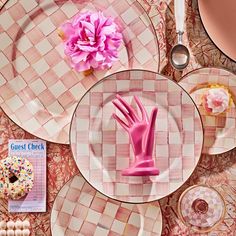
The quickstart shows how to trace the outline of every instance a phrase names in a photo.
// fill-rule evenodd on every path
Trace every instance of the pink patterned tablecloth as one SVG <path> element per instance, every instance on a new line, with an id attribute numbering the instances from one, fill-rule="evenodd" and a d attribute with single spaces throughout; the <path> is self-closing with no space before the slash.
<path id="1" fill-rule="evenodd" d="M 163 225 L 162 236 L 189 236 L 198 235 L 221 236 L 236 236 L 236 149 L 224 154 L 211 156 L 207 155 L 202 155 L 201 159 L 198 166 L 190 178 L 180 189 L 170 196 L 159 201 L 162 209 L 163 221 Z M 185 74 L 198 68 L 205 67 L 222 67 L 236 73 L 236 63 L 225 56 L 211 41 L 203 27 L 198 11 L 197 0 L 186 0 L 186 33 L 184 38 L 184 42 L 190 50 L 191 56 L 189 65 L 182 74 L 173 70 L 168 60 L 169 55 L 171 48 L 175 43 L 176 39 L 174 17 L 174 1 L 168 0 L 163 1 L 159 0 L 139 0 L 147 11 L 152 20 L 157 33 L 161 55 L 161 66 L 160 73 L 174 77 L 177 81 Z M 225 219 L 213 232 L 206 234 L 200 234 L 194 233 L 183 224 L 177 215 L 177 202 L 182 192 L 188 187 L 195 184 L 207 184 L 216 188 L 223 196 L 226 202 L 226 214 Z"/>
<path id="2" fill-rule="evenodd" d="M 232 236 L 236 235 L 236 149 L 227 153 L 213 156 L 203 155 L 198 166 L 189 180 L 176 192 L 160 201 L 163 217 L 163 236 L 184 236 L 201 235 L 192 233 L 180 220 L 177 215 L 177 202 L 182 192 L 188 187 L 195 184 L 203 183 L 215 187 L 224 197 L 226 201 L 226 213 L 225 220 L 212 232 L 207 235 L 214 236 Z M 33 231 L 32 235 L 41 235 L 45 236 L 50 235 L 50 212 L 56 195 L 65 182 L 78 172 L 71 153 L 69 146 L 48 143 L 48 193 L 47 212 L 43 214 L 9 214 L 7 210 L 7 202 L 0 200 L 0 218 L 9 219 L 14 219 L 19 218 L 23 219 L 27 217 L 32 223 Z M 184 72 L 184 74 L 194 69 L 206 66 L 222 66 L 236 73 L 236 64 L 221 53 L 209 39 L 202 25 L 198 12 L 196 0 L 186 1 L 187 11 L 187 32 L 185 42 L 189 48 L 191 53 L 191 62 Z M 179 79 L 181 74 L 173 70 L 167 60 L 170 50 L 176 39 L 173 14 L 173 1 L 168 0 L 164 1 L 158 0 L 139 0 L 148 13 L 152 20 L 158 36 L 161 52 L 161 72 Z M 7 154 L 7 144 L 9 138 L 34 138 L 18 127 L 9 120 L 4 113 L 0 110 L 0 159 L 4 158 Z M 4 1 L 0 1 L 0 8 L 2 3 Z"/>

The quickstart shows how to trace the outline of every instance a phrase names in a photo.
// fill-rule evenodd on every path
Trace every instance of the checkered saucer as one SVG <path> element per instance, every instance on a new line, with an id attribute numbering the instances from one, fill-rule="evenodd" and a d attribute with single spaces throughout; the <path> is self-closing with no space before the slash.
<path id="1" fill-rule="evenodd" d="M 36 136 L 49 141 L 61 143 L 69 143 L 69 126 L 76 104 L 88 89 L 95 83 L 105 76 L 118 71 L 131 68 L 145 68 L 153 71 L 157 71 L 159 67 L 159 49 L 155 31 L 151 22 L 148 16 L 142 7 L 137 1 L 129 0 L 106 0 L 70 1 L 46 0 L 42 1 L 30 0 L 21 0 L 19 1 L 9 0 L 1 10 L 0 21 L 0 104 L 5 113 L 19 126 Z M 71 67 L 65 57 L 61 40 L 57 33 L 58 27 L 79 12 L 87 10 L 96 11 L 103 11 L 105 15 L 112 16 L 121 29 L 123 37 L 123 43 L 119 50 L 119 61 L 113 64 L 112 68 L 108 71 L 97 71 L 88 76 L 75 72 Z"/>
<path id="2" fill-rule="evenodd" d="M 164 197 L 170 194 L 180 187 L 190 176 L 198 163 L 201 153 L 203 142 L 203 130 L 199 112 L 191 98 L 178 84 L 163 76 L 153 72 L 141 70 L 130 70 L 117 73 L 109 76 L 95 85 L 87 92 L 78 105 L 74 114 L 71 126 L 70 138 L 73 155 L 79 169 L 82 174 L 89 183 L 99 191 L 108 196 L 117 200 L 140 203 L 156 200 Z M 158 107 L 158 111 L 156 122 L 155 141 L 153 155 L 157 167 L 160 171 L 160 176 L 123 176 L 121 172 L 130 166 L 134 158 L 131 144 L 127 133 L 115 120 L 111 115 L 116 112 L 121 118 L 122 114 L 111 104 L 117 93 L 119 94 L 130 104 L 137 110 L 137 107 L 133 99 L 134 94 L 139 97 L 149 115 L 153 107 Z"/>

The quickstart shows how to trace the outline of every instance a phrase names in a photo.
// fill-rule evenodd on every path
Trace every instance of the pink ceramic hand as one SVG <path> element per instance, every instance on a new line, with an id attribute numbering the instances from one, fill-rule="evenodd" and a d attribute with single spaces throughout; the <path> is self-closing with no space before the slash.
<path id="1" fill-rule="evenodd" d="M 127 121 L 127 123 L 123 122 L 115 113 L 113 116 L 119 123 L 129 134 L 131 142 L 135 157 L 134 165 L 127 169 L 122 172 L 123 175 L 156 175 L 160 173 L 154 166 L 154 161 L 152 157 L 153 148 L 154 140 L 155 122 L 158 110 L 156 107 L 152 111 L 150 119 L 149 119 L 146 111 L 138 97 L 134 96 L 134 98 L 142 114 L 142 118 L 138 117 L 135 111 L 121 96 L 117 95 L 118 101 L 114 100 L 113 103 L 120 111 L 123 114 Z"/>

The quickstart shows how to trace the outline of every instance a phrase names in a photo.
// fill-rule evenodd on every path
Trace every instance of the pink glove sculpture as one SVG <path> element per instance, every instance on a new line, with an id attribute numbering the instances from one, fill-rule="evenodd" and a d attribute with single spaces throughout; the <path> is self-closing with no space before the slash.
<path id="1" fill-rule="evenodd" d="M 155 167 L 153 158 L 152 157 L 154 141 L 155 122 L 158 110 L 156 107 L 152 111 L 150 119 L 149 119 L 146 111 L 138 97 L 134 96 L 134 98 L 142 114 L 142 118 L 140 119 L 133 108 L 124 100 L 121 96 L 117 95 L 117 100 L 112 101 L 118 110 L 123 114 L 127 121 L 127 124 L 123 121 L 115 114 L 113 114 L 114 119 L 128 132 L 131 142 L 135 157 L 135 160 L 132 166 L 122 171 L 122 175 L 127 176 L 143 176 L 158 175 L 160 171 Z"/>

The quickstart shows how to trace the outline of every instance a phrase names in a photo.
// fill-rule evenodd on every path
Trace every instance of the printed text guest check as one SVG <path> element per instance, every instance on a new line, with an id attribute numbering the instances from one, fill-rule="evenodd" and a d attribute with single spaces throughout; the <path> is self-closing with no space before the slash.
<path id="1" fill-rule="evenodd" d="M 21 156 L 27 158 L 32 164 L 34 168 L 34 187 L 26 196 L 19 200 L 9 200 L 8 207 L 9 212 L 46 212 L 46 142 L 41 140 L 35 139 L 29 140 L 31 139 L 19 140 L 9 140 L 8 149 L 8 156 Z"/>

